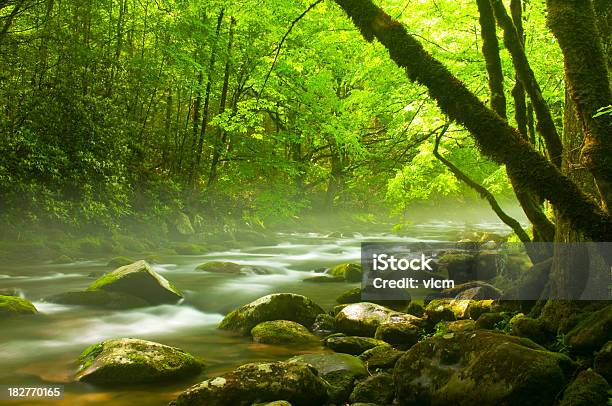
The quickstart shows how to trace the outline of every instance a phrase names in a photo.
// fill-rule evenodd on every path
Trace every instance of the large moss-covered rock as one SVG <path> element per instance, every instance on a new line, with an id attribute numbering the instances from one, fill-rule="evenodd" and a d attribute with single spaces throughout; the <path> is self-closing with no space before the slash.
<path id="1" fill-rule="evenodd" d="M 323 309 L 308 298 L 300 295 L 285 293 L 278 293 L 265 296 L 256 300 L 237 309 L 228 314 L 222 321 L 218 327 L 221 329 L 240 332 L 242 334 L 246 335 L 250 333 L 251 329 L 261 322 L 277 320 L 287 320 L 299 323 L 306 327 L 310 327 L 316 319 L 317 315 L 325 313 Z"/>
<path id="2" fill-rule="evenodd" d="M 329 274 L 334 277 L 340 277 L 344 278 L 348 282 L 361 282 L 362 278 L 362 272 L 361 265 L 349 263 L 340 264 L 333 267 L 329 270 Z"/>
<path id="3" fill-rule="evenodd" d="M 244 265 L 231 262 L 215 261 L 199 265 L 196 270 L 214 273 L 224 274 L 228 274 L 261 275 L 270 273 L 265 269 L 260 267 L 248 265 Z"/>
<path id="4" fill-rule="evenodd" d="M 608 341 L 601 349 L 596 355 L 594 361 L 594 370 L 601 375 L 612 385 L 612 341 Z"/>
<path id="5" fill-rule="evenodd" d="M 90 291 L 103 290 L 122 294 L 126 294 L 138 297 L 152 304 L 175 303 L 183 297 L 181 292 L 167 280 L 152 269 L 145 261 L 141 260 L 129 265 L 121 267 L 111 272 L 106 274 L 91 284 L 88 289 Z"/>
<path id="6" fill-rule="evenodd" d="M 79 357 L 79 369 L 75 377 L 79 381 L 105 385 L 119 385 L 170 381 L 180 379 L 199 374 L 203 367 L 203 362 L 180 349 L 144 340 L 124 338 L 105 341 L 87 348 Z"/>
<path id="7" fill-rule="evenodd" d="M 313 366 L 321 377 L 330 384 L 329 392 L 330 402 L 341 404 L 347 401 L 353 388 L 353 384 L 356 379 L 369 375 L 363 362 L 358 358 L 348 354 L 336 353 L 329 354 L 309 354 L 297 356 L 290 360 L 304 362 Z"/>
<path id="8" fill-rule="evenodd" d="M 355 335 L 367 337 L 373 337 L 379 325 L 395 312 L 392 310 L 383 306 L 367 302 L 361 302 L 346 306 L 336 314 L 336 327 L 337 331 L 350 335 Z"/>
<path id="9" fill-rule="evenodd" d="M 409 348 L 418 341 L 421 330 L 420 326 L 423 326 L 423 320 L 415 316 L 398 312 L 397 314 L 392 314 L 379 325 L 375 333 L 375 338 L 384 341 L 397 347 L 403 349 Z"/>
<path id="10" fill-rule="evenodd" d="M 326 336 L 335 332 L 335 318 L 328 314 L 320 314 L 316 317 L 315 321 L 311 327 L 311 331 L 316 335 L 321 337 Z"/>
<path id="11" fill-rule="evenodd" d="M 425 311 L 429 321 L 433 324 L 435 324 L 441 321 L 452 321 L 466 317 L 466 311 L 470 302 L 469 300 L 443 299 L 437 299 L 432 301 L 426 306 Z"/>
<path id="12" fill-rule="evenodd" d="M 302 362 L 290 361 L 286 362 L 256 363 L 244 365 L 222 376 L 210 379 L 193 386 L 178 396 L 174 403 L 177 406 L 224 406 L 228 405 L 237 406 L 249 406 L 255 403 L 270 402 L 282 399 L 295 406 L 324 405 L 328 398 L 328 383 L 318 376 L 317 372 L 312 366 Z"/>
<path id="13" fill-rule="evenodd" d="M 565 337 L 566 344 L 570 346 L 572 350 L 578 353 L 591 354 L 595 351 L 599 350 L 604 344 L 612 339 L 612 304 L 598 311 L 592 313 L 580 321 Z"/>
<path id="14" fill-rule="evenodd" d="M 460 284 L 471 280 L 475 279 L 475 257 L 472 253 L 458 252 L 448 252 L 441 256 L 437 262 L 441 269 L 447 272 L 449 278 Z"/>
<path id="15" fill-rule="evenodd" d="M 496 328 L 496 326 L 503 322 L 507 322 L 510 318 L 508 314 L 504 313 L 482 313 L 476 321 L 476 328 L 481 329 L 485 329 L 492 330 Z"/>
<path id="16" fill-rule="evenodd" d="M 394 374 L 397 398 L 402 405 L 443 404 L 522 405 L 548 405 L 553 403 L 557 395 L 565 385 L 574 368 L 572 361 L 564 355 L 550 352 L 529 340 L 486 331 L 473 331 L 475 332 L 447 334 L 441 337 L 432 337 L 418 343 L 405 353 L 396 364 Z"/>
<path id="17" fill-rule="evenodd" d="M 370 376 L 356 385 L 349 399 L 351 403 L 355 403 L 359 402 L 364 403 L 371 403 L 379 405 L 390 405 L 393 401 L 395 389 L 392 375 L 386 373 L 383 373 Z"/>
<path id="18" fill-rule="evenodd" d="M 587 370 L 581 372 L 571 384 L 566 388 L 559 406 L 606 406 L 608 403 L 608 393 L 609 387 L 608 383 L 603 377 L 592 370 Z"/>
<path id="19" fill-rule="evenodd" d="M 398 360 L 405 352 L 390 347 L 387 345 L 381 345 L 368 350 L 361 354 L 359 358 L 366 363 L 366 365 L 370 371 L 385 370 L 393 368 Z"/>
<path id="20" fill-rule="evenodd" d="M 387 344 L 383 341 L 368 337 L 348 336 L 333 336 L 325 339 L 325 345 L 329 348 L 336 352 L 354 355 L 359 355 L 367 350 L 379 346 Z"/>
<path id="21" fill-rule="evenodd" d="M 555 333 L 549 329 L 543 321 L 525 316 L 519 313 L 510 320 L 510 326 L 512 335 L 528 338 L 539 344 L 545 345 L 548 344 L 555 339 Z"/>
<path id="22" fill-rule="evenodd" d="M 284 320 L 277 320 L 273 321 L 268 321 L 260 323 L 251 330 L 251 334 L 254 341 L 258 343 L 271 344 L 309 344 L 313 345 L 319 343 L 319 339 L 311 333 L 307 328 L 296 322 Z"/>
<path id="23" fill-rule="evenodd" d="M 112 309 L 128 309 L 132 308 L 145 307 L 151 305 L 145 300 L 135 296 L 102 290 L 95 290 L 91 291 L 79 291 L 67 292 L 55 295 L 45 298 L 46 302 L 59 304 L 98 307 Z"/>
<path id="24" fill-rule="evenodd" d="M 0 319 L 8 318 L 17 316 L 26 315 L 32 315 L 37 313 L 37 310 L 34 305 L 30 302 L 26 300 L 16 296 L 0 296 Z"/>

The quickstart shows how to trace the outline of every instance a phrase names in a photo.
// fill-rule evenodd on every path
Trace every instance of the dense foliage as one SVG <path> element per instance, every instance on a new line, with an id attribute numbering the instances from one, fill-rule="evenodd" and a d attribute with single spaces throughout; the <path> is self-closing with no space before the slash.
<path id="1" fill-rule="evenodd" d="M 148 221 L 173 217 L 178 212 L 203 213 L 206 218 L 227 216 L 261 224 L 311 211 L 345 208 L 403 214 L 418 201 L 434 205 L 443 197 L 465 200 L 478 198 L 432 155 L 434 140 L 446 120 L 422 88 L 409 82 L 381 45 L 366 46 L 354 26 L 331 1 L 318 4 L 297 21 L 310 4 L 304 1 L 249 0 L 237 3 L 166 0 L 105 0 L 101 1 L 11 0 L 0 2 L 0 216 L 17 231 L 34 224 L 118 228 L 135 218 Z M 484 100 L 489 99 L 476 4 L 469 0 L 418 2 L 407 13 L 404 1 L 384 0 L 382 5 L 392 16 L 412 27 L 427 49 Z M 564 93 L 562 60 L 557 44 L 544 22 L 544 4 L 526 1 L 523 17 L 527 53 L 557 125 L 561 126 Z M 513 197 L 505 169 L 480 156 L 464 128 L 452 125 L 442 142 L 441 152 L 476 181 L 498 196 Z M 508 53 L 501 53 L 510 117 L 514 117 L 511 92 L 516 77 Z"/>

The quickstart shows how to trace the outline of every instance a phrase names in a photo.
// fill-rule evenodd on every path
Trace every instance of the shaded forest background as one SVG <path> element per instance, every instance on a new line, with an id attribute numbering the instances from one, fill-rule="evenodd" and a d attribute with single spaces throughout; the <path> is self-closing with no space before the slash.
<path id="1" fill-rule="evenodd" d="M 297 20 L 311 4 L 303 1 L 249 0 L 235 3 L 161 0 L 0 0 L 0 214 L 3 238 L 21 239 L 49 229 L 70 233 L 114 233 L 133 230 L 164 234 L 179 226 L 185 214 L 198 232 L 240 226 L 267 227 L 313 213 L 345 211 L 381 216 L 394 215 L 400 229 L 416 205 L 439 206 L 442 201 L 466 203 L 479 197 L 435 156 L 442 155 L 504 204 L 517 204 L 505 168 L 482 156 L 462 125 L 450 125 L 423 88 L 410 82 L 381 45 L 365 45 L 358 30 L 334 3 L 320 3 Z M 515 98 L 519 82 L 499 31 L 502 95 L 490 93 L 477 1 L 422 1 L 407 8 L 406 1 L 384 0 L 381 5 L 394 18 L 410 27 L 410 33 L 484 101 L 504 97 L 509 124 L 522 129 L 536 150 L 546 150 L 530 98 Z M 514 22 L 520 21 L 525 50 L 555 127 L 562 128 L 565 103 L 563 58 L 556 39 L 545 24 L 546 7 L 543 1 L 523 1 L 513 11 Z"/>

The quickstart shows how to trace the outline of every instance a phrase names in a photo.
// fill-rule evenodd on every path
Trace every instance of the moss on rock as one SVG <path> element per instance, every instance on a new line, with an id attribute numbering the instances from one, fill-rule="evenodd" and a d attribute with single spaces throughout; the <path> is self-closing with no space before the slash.
<path id="1" fill-rule="evenodd" d="M 595 406 L 599 405 L 604 406 L 608 403 L 608 394 L 609 386 L 607 381 L 599 374 L 590 369 L 581 372 L 571 384 L 566 388 L 559 406 Z"/>
<path id="2" fill-rule="evenodd" d="M 338 312 L 336 316 L 336 329 L 340 332 L 351 335 L 356 335 L 368 337 L 373 337 L 379 325 L 384 321 L 392 314 L 397 312 L 383 306 L 367 302 L 350 304 Z"/>
<path id="3" fill-rule="evenodd" d="M 140 298 L 152 304 L 174 303 L 183 297 L 181 292 L 167 280 L 152 269 L 146 262 L 141 260 L 129 265 L 121 267 L 111 272 L 104 275 L 92 283 L 87 290 L 89 291 L 104 290 L 110 292 L 132 295 Z"/>
<path id="4" fill-rule="evenodd" d="M 357 264 L 349 263 L 345 263 L 334 266 L 330 269 L 329 274 L 334 277 L 339 277 L 343 278 L 348 282 L 361 282 L 362 278 L 362 272 L 361 265 Z"/>
<path id="5" fill-rule="evenodd" d="M 565 337 L 565 341 L 572 349 L 575 353 L 591 354 L 595 351 L 599 350 L 604 344 L 612 339 L 612 304 L 600 310 L 592 313 L 580 321 Z"/>
<path id="6" fill-rule="evenodd" d="M 608 341 L 597 353 L 594 360 L 594 370 L 605 378 L 608 382 L 612 384 L 612 341 Z"/>
<path id="7" fill-rule="evenodd" d="M 251 334 L 254 341 L 258 343 L 273 344 L 309 344 L 313 345 L 320 342 L 318 338 L 311 333 L 307 328 L 296 322 L 284 320 L 277 320 L 273 321 L 268 321 L 260 323 L 251 330 Z"/>
<path id="8" fill-rule="evenodd" d="M 30 302 L 26 300 L 16 296 L 0 296 L 0 319 L 8 318 L 17 316 L 26 315 L 32 315 L 37 314 L 37 310 L 34 305 Z"/>
<path id="9" fill-rule="evenodd" d="M 575 369 L 573 362 L 564 355 L 550 352 L 529 340 L 486 331 L 474 331 L 429 338 L 418 343 L 405 353 L 396 364 L 394 374 L 397 395 L 400 405 L 431 404 L 483 404 L 490 405 L 539 404 L 552 404 L 558 394 L 565 385 Z"/>
<path id="10" fill-rule="evenodd" d="M 349 399 L 351 403 L 355 403 L 359 402 L 364 403 L 371 403 L 379 405 L 388 405 L 392 403 L 394 396 L 394 384 L 392 375 L 385 373 L 368 376 L 366 379 L 358 383 L 351 394 Z"/>
<path id="11" fill-rule="evenodd" d="M 369 337 L 347 336 L 334 336 L 328 338 L 324 341 L 326 346 L 336 352 L 354 355 L 359 355 L 368 350 L 375 347 L 388 344 L 381 340 Z"/>
<path id="12" fill-rule="evenodd" d="M 422 332 L 421 326 L 423 325 L 423 320 L 417 317 L 407 314 L 400 313 L 396 314 L 392 314 L 378 326 L 374 336 L 375 338 L 388 343 L 398 348 L 405 349 L 409 348 L 417 342 Z"/>
<path id="13" fill-rule="evenodd" d="M 359 378 L 366 377 L 368 373 L 363 361 L 356 357 L 348 354 L 338 353 L 330 353 L 328 354 L 309 354 L 297 356 L 290 360 L 297 361 L 306 363 L 314 367 L 322 378 L 329 383 L 330 387 L 328 391 L 330 402 L 341 404 L 346 403 L 353 388 L 354 381 Z"/>
<path id="14" fill-rule="evenodd" d="M 118 256 L 120 257 L 115 257 L 110 260 L 107 264 L 107 266 L 112 268 L 116 268 L 124 266 L 131 264 L 135 262 L 133 259 L 123 256 Z"/>
<path id="15" fill-rule="evenodd" d="M 247 336 L 257 324 L 267 321 L 280 320 L 287 320 L 296 322 L 306 327 L 310 327 L 316 319 L 317 315 L 325 313 L 323 309 L 308 298 L 300 295 L 285 293 L 278 293 L 265 296 L 256 300 L 237 309 L 228 314 L 222 321 L 219 326 L 220 329 L 235 331 Z"/>
<path id="16" fill-rule="evenodd" d="M 281 399 L 290 403 L 295 406 L 313 406 L 325 404 L 328 398 L 328 383 L 320 377 L 312 366 L 302 362 L 290 361 L 286 362 L 254 363 L 244 365 L 222 376 L 210 379 L 193 386 L 180 394 L 174 402 L 174 406 L 224 406 L 228 405 L 247 406 L 255 403 L 272 402 Z"/>
<path id="17" fill-rule="evenodd" d="M 59 304 L 98 307 L 113 309 L 128 309 L 148 306 L 151 304 L 144 299 L 131 295 L 113 292 L 108 292 L 104 290 L 94 290 L 92 291 L 79 291 L 67 292 L 51 296 L 44 299 L 46 302 Z"/>
<path id="18" fill-rule="evenodd" d="M 180 349 L 148 341 L 124 338 L 105 341 L 88 347 L 78 358 L 79 368 L 75 378 L 80 381 L 104 385 L 119 385 L 171 381 L 199 374 L 203 367 L 203 362 Z"/>

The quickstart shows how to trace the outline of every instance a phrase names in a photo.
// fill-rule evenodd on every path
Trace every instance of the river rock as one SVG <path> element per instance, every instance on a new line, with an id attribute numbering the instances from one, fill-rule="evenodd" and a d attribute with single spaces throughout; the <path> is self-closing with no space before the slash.
<path id="1" fill-rule="evenodd" d="M 139 297 L 130 295 L 102 290 L 95 290 L 91 291 L 77 291 L 67 292 L 47 297 L 44 299 L 46 302 L 59 304 L 96 307 L 112 309 L 128 309 L 142 307 L 148 307 L 150 303 Z"/>
<path id="2" fill-rule="evenodd" d="M 453 288 L 445 289 L 431 296 L 430 299 L 444 299 L 442 298 L 465 300 L 497 300 L 503 295 L 502 291 L 488 283 L 480 281 L 472 281 L 457 285 Z"/>
<path id="3" fill-rule="evenodd" d="M 605 378 L 608 382 L 612 384 L 612 341 L 608 341 L 596 355 L 594 361 L 594 370 Z"/>
<path id="4" fill-rule="evenodd" d="M 397 361 L 405 352 L 392 348 L 387 345 L 381 345 L 368 350 L 362 353 L 359 358 L 366 363 L 367 368 L 371 371 L 391 369 L 394 367 Z"/>
<path id="5" fill-rule="evenodd" d="M 528 338 L 537 343 L 543 345 L 551 343 L 555 338 L 556 334 L 548 328 L 548 327 L 543 321 L 525 316 L 520 313 L 513 317 L 510 321 L 511 334 L 520 337 Z"/>
<path id="6" fill-rule="evenodd" d="M 329 392 L 330 402 L 341 404 L 345 403 L 348 399 L 353 388 L 354 381 L 359 378 L 366 377 L 368 373 L 364 364 L 360 359 L 349 354 L 335 353 L 330 353 L 326 354 L 309 354 L 297 356 L 290 360 L 307 363 L 314 367 L 322 378 L 330 384 Z"/>
<path id="7" fill-rule="evenodd" d="M 37 310 L 33 304 L 27 300 L 21 298 L 16 296 L 0 296 L 0 319 L 4 319 L 24 315 L 32 315 L 37 314 Z"/>
<path id="8" fill-rule="evenodd" d="M 525 405 L 548 405 L 553 403 L 558 393 L 563 389 L 576 366 L 569 358 L 561 354 L 550 352 L 529 340 L 486 331 L 474 331 L 475 332 L 449 334 L 442 337 L 432 337 L 418 343 L 405 353 L 396 364 L 394 372 L 397 399 L 400 405 L 440 404 Z"/>
<path id="9" fill-rule="evenodd" d="M 111 272 L 106 274 L 91 284 L 88 289 L 90 291 L 103 290 L 122 294 L 126 294 L 138 297 L 153 305 L 168 303 L 175 303 L 183 297 L 181 292 L 167 280 L 152 269 L 145 261 L 141 260 L 129 265 L 121 267 Z"/>
<path id="10" fill-rule="evenodd" d="M 299 323 L 306 327 L 310 327 L 316 319 L 317 315 L 325 313 L 323 309 L 308 298 L 300 295 L 285 293 L 278 293 L 262 297 L 231 312 L 223 319 L 219 326 L 220 329 L 240 332 L 241 334 L 248 335 L 253 327 L 260 323 L 265 321 L 282 320 L 287 320 Z"/>
<path id="11" fill-rule="evenodd" d="M 361 302 L 361 289 L 360 287 L 356 287 L 346 291 L 336 298 L 336 302 L 340 304 L 351 304 Z"/>
<path id="12" fill-rule="evenodd" d="M 348 336 L 333 336 L 325 339 L 325 345 L 329 348 L 336 352 L 354 355 L 359 355 L 372 348 L 382 345 L 388 345 L 383 341 L 368 337 Z"/>
<path id="13" fill-rule="evenodd" d="M 429 321 L 433 324 L 436 324 L 441 321 L 453 321 L 459 319 L 464 318 L 468 306 L 470 302 L 469 300 L 441 299 L 437 299 L 432 301 L 426 306 L 425 311 Z"/>
<path id="14" fill-rule="evenodd" d="M 361 265 L 357 264 L 349 263 L 343 263 L 345 264 L 340 264 L 333 267 L 329 270 L 329 274 L 334 277 L 340 277 L 344 278 L 348 282 L 361 282 L 362 278 L 362 272 Z"/>
<path id="15" fill-rule="evenodd" d="M 505 320 L 507 321 L 511 318 L 505 313 L 482 313 L 476 321 L 476 329 L 486 329 L 491 330 L 495 329 L 496 325 Z"/>
<path id="16" fill-rule="evenodd" d="M 7 288 L 0 288 L 0 296 L 10 296 L 21 297 L 22 293 L 19 289 L 15 288 L 9 288 L 11 287 Z"/>
<path id="17" fill-rule="evenodd" d="M 254 341 L 258 343 L 271 344 L 314 344 L 319 343 L 319 339 L 311 333 L 307 328 L 296 322 L 284 320 L 274 320 L 260 323 L 251 330 L 251 334 Z"/>
<path id="18" fill-rule="evenodd" d="M 608 392 L 610 387 L 605 379 L 600 375 L 592 370 L 587 370 L 579 373 L 575 380 L 568 386 L 564 393 L 559 406 L 594 406 L 599 405 L 604 406 L 608 404 Z"/>
<path id="19" fill-rule="evenodd" d="M 446 270 L 449 278 L 453 280 L 457 285 L 475 279 L 474 270 L 475 257 L 473 254 L 461 252 L 448 252 L 441 256 L 437 263 L 442 270 Z"/>
<path id="20" fill-rule="evenodd" d="M 409 348 L 418 341 L 421 330 L 419 326 L 423 324 L 423 320 L 417 317 L 407 314 L 400 313 L 396 314 L 392 314 L 382 322 L 378 326 L 374 337 L 390 344 L 398 348 L 405 349 Z"/>
<path id="21" fill-rule="evenodd" d="M 474 300 L 469 302 L 468 306 L 467 306 L 465 315 L 469 318 L 473 320 L 477 320 L 482 314 L 492 312 L 495 302 L 492 300 Z"/>
<path id="22" fill-rule="evenodd" d="M 199 374 L 203 367 L 203 362 L 180 349 L 149 341 L 126 338 L 105 341 L 87 348 L 79 357 L 79 369 L 75 377 L 79 381 L 105 385 L 119 385 L 171 381 Z"/>
<path id="23" fill-rule="evenodd" d="M 580 321 L 576 326 L 569 331 L 565 337 L 566 344 L 570 346 L 574 352 L 589 355 L 598 350 L 607 342 L 612 340 L 612 304 L 598 311 L 594 312 Z"/>
<path id="24" fill-rule="evenodd" d="M 263 275 L 270 273 L 265 269 L 260 267 L 248 265 L 244 265 L 230 262 L 214 261 L 199 265 L 196 270 L 214 273 L 225 274 L 232 274 L 255 275 Z"/>
<path id="25" fill-rule="evenodd" d="M 392 314 L 397 312 L 383 306 L 367 302 L 350 304 L 338 312 L 336 316 L 336 327 L 337 331 L 350 335 L 357 335 L 367 337 L 373 337 L 379 325 L 384 321 Z"/>
<path id="26" fill-rule="evenodd" d="M 385 373 L 368 376 L 366 379 L 358 383 L 351 394 L 349 399 L 351 403 L 370 403 L 378 405 L 388 405 L 392 403 L 394 396 L 394 384 L 392 375 Z"/>
<path id="27" fill-rule="evenodd" d="M 315 406 L 325 404 L 328 398 L 328 383 L 321 378 L 312 366 L 302 362 L 290 361 L 286 362 L 254 363 L 244 365 L 222 376 L 210 379 L 195 385 L 180 394 L 173 404 L 177 406 L 228 406 L 249 406 L 255 403 L 272 402 L 281 399 L 295 406 Z"/>

